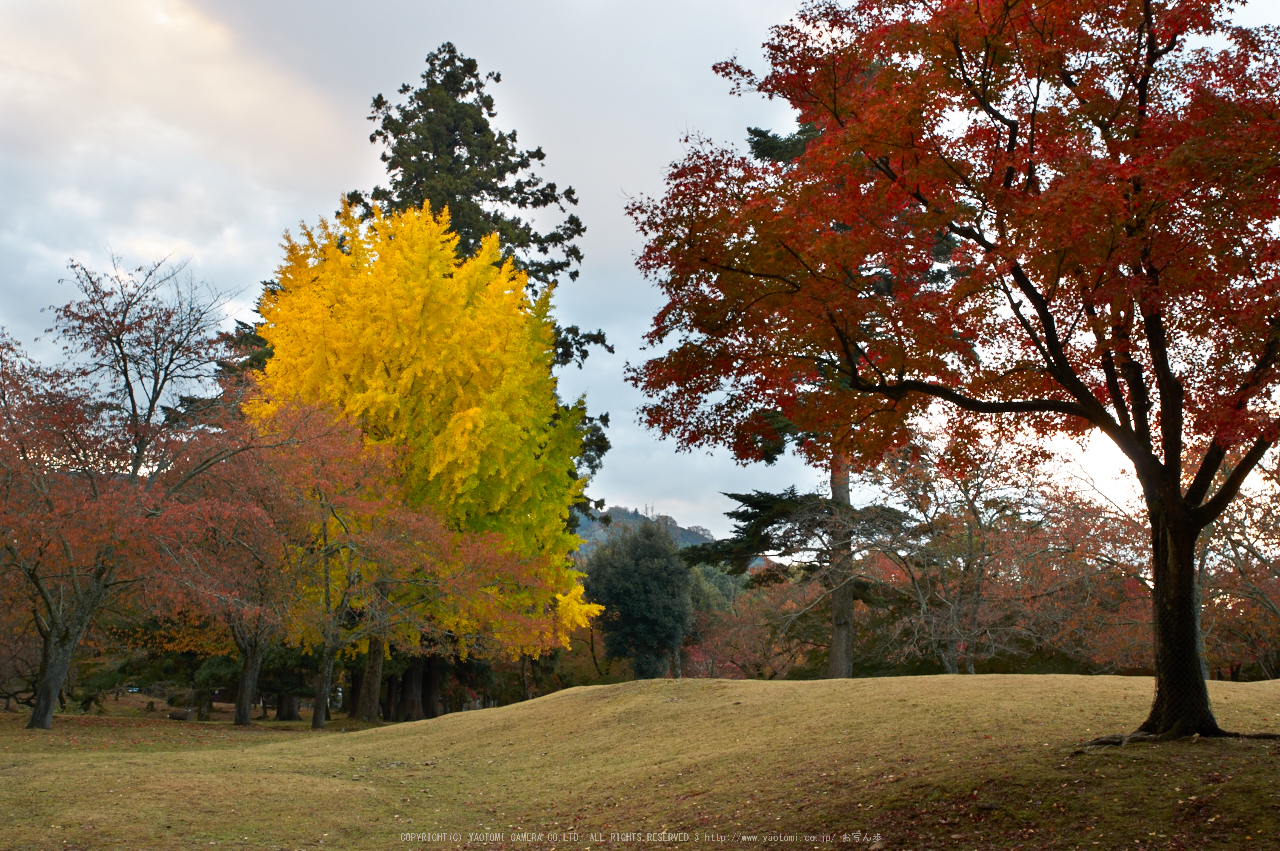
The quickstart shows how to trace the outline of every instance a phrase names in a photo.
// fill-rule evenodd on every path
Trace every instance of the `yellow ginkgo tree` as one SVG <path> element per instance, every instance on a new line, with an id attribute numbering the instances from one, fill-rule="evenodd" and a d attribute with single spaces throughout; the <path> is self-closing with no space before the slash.
<path id="1" fill-rule="evenodd" d="M 582 499 L 583 482 L 575 475 L 574 459 L 581 453 L 584 404 L 561 406 L 552 372 L 554 325 L 549 317 L 551 288 L 532 300 L 526 293 L 524 274 L 501 260 L 497 236 L 487 238 L 473 257 L 458 257 L 446 210 L 434 215 L 426 207 L 360 220 L 347 208 L 335 219 L 284 237 L 285 259 L 258 308 L 263 319 L 258 331 L 274 351 L 260 380 L 264 400 L 259 415 L 269 416 L 276 405 L 328 404 L 359 424 L 368 442 L 397 447 L 401 465 L 399 488 L 408 505 L 437 514 L 459 531 L 495 535 L 527 567 L 509 581 L 494 581 L 481 590 L 488 609 L 497 600 L 510 615 L 504 625 L 488 618 L 486 642 L 512 653 L 534 653 L 560 642 L 600 609 L 581 600 L 580 574 L 572 569 L 569 554 L 580 542 L 565 524 L 571 506 Z"/>

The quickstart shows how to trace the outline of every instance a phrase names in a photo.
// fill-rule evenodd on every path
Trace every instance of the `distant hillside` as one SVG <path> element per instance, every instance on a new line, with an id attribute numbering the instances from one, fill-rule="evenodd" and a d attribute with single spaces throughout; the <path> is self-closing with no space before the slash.
<path id="1" fill-rule="evenodd" d="M 684 547 L 713 541 L 714 537 L 709 530 L 698 526 L 682 527 L 672 518 L 666 515 L 647 515 L 639 510 L 614 505 L 603 512 L 595 512 L 589 517 L 578 512 L 577 517 L 579 522 L 577 534 L 585 540 L 578 552 L 584 557 L 589 556 L 592 550 L 607 537 L 609 526 L 601 522 L 601 515 L 608 516 L 611 521 L 610 525 L 634 525 L 647 517 L 667 526 L 679 547 Z"/>

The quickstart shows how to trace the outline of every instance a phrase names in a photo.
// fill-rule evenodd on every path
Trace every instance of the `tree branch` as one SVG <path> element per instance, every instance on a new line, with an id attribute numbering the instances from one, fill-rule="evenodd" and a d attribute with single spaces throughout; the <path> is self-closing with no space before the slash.
<path id="1" fill-rule="evenodd" d="M 1191 518 L 1203 528 L 1216 519 L 1226 508 L 1238 493 L 1244 481 L 1265 455 L 1276 440 L 1270 435 L 1278 423 L 1273 422 L 1255 441 L 1241 461 L 1235 467 L 1214 496 L 1202 505 L 1190 510 Z"/>

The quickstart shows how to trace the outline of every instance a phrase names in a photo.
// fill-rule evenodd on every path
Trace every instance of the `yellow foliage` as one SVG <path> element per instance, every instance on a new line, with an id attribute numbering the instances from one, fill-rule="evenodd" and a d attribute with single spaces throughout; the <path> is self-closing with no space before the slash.
<path id="1" fill-rule="evenodd" d="M 302 228 L 298 239 L 286 233 L 276 289 L 263 296 L 259 332 L 275 350 L 261 381 L 265 399 L 260 415 L 268 415 L 275 403 L 328 404 L 356 420 L 369 441 L 403 448 L 402 486 L 409 503 L 437 511 L 460 531 L 497 533 L 511 553 L 538 565 L 539 588 L 520 587 L 505 603 L 528 611 L 555 608 L 559 621 L 577 623 L 593 608 L 581 601 L 580 575 L 569 567 L 568 554 L 580 541 L 565 529 L 570 506 L 581 498 L 582 484 L 573 473 L 573 459 L 581 452 L 582 399 L 573 408 L 560 408 L 552 375 L 554 327 L 549 315 L 551 288 L 532 301 L 525 294 L 525 275 L 501 259 L 496 234 L 485 239 L 475 257 L 458 258 L 446 211 L 435 217 L 426 209 L 383 215 L 363 224 L 345 207 L 336 221 Z M 509 646 L 527 644 L 526 635 L 503 637 Z M 552 641 L 563 641 L 566 633 L 557 628 Z"/>
<path id="2" fill-rule="evenodd" d="M 599 604 L 585 602 L 582 598 L 584 588 L 579 583 L 567 594 L 557 594 L 557 615 L 559 619 L 559 632 L 561 643 L 566 649 L 570 647 L 568 637 L 576 629 L 588 626 L 591 619 L 603 613 L 605 607 Z"/>

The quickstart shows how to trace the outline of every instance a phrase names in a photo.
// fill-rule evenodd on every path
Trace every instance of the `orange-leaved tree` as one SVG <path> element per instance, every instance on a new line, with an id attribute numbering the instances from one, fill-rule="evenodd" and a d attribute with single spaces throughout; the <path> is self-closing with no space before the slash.
<path id="1" fill-rule="evenodd" d="M 263 654 L 273 642 L 286 641 L 310 647 L 321 665 L 316 688 L 316 707 L 327 705 L 337 655 L 348 646 L 376 635 L 393 634 L 406 643 L 447 633 L 466 635 L 525 628 L 530 616 L 497 603 L 492 589 L 505 583 L 531 582 L 532 562 L 509 552 L 495 533 L 458 532 L 429 509 L 409 508 L 400 490 L 397 454 L 391 447 L 366 444 L 358 427 L 327 407 L 274 405 L 269 416 L 256 416 L 238 426 L 252 430 L 263 449 L 230 459 L 186 488 L 152 536 L 168 567 L 161 583 L 186 611 L 202 612 L 225 626 L 240 653 L 242 665 L 235 723 L 251 724 L 251 707 Z M 324 728 L 325 712 L 317 708 L 312 727 Z M 261 402 L 248 407 L 261 415 Z"/>
<path id="2" fill-rule="evenodd" d="M 322 668 L 316 690 L 316 707 L 327 702 L 336 654 L 355 643 L 378 635 L 392 635 L 401 644 L 439 646 L 480 636 L 536 635 L 552 632 L 539 611 L 513 608 L 501 589 L 538 585 L 543 561 L 515 554 L 498 533 L 460 530 L 429 506 L 413 506 L 402 492 L 400 480 L 402 448 L 367 443 L 356 425 L 345 418 L 315 420 L 315 410 L 277 408 L 269 426 L 284 433 L 298 433 L 310 419 L 308 440 L 295 452 L 275 452 L 270 459 L 279 479 L 277 525 L 285 534 L 285 560 L 298 580 L 288 615 L 290 638 L 316 650 Z M 313 714 L 312 727 L 323 728 L 324 712 Z"/>
<path id="3" fill-rule="evenodd" d="M 0 552 L 0 570 L 19 577 L 35 606 L 35 623 L 42 642 L 39 673 L 29 727 L 49 729 L 55 704 L 75 652 L 96 614 L 125 588 L 153 577 L 158 559 L 153 536 L 167 521 L 178 494 L 208 471 L 251 447 L 223 433 L 216 421 L 226 408 L 191 409 L 186 398 L 210 390 L 216 359 L 224 352 L 218 338 L 221 298 L 178 276 L 179 271 L 160 263 L 131 271 L 118 268 L 104 275 L 72 263 L 78 298 L 54 309 L 53 330 L 65 345 L 66 363 L 48 368 L 32 362 L 10 338 L 0 336 L 0 528 L 5 542 Z"/>
<path id="4" fill-rule="evenodd" d="M 1216 0 L 1132 0 L 1103 4 L 1081 0 L 943 2 L 860 0 L 849 5 L 820 1 L 804 3 L 793 22 L 776 27 L 766 48 L 772 68 L 759 78 L 733 60 L 718 67 L 736 86 L 788 101 L 805 130 L 778 162 L 760 162 L 702 143 L 670 171 L 666 197 L 631 207 L 648 243 L 639 262 L 669 297 L 648 339 L 670 348 L 631 374 L 654 401 L 646 410 L 648 422 L 690 445 L 717 441 L 755 458 L 776 434 L 777 415 L 813 438 L 808 448 L 817 461 L 844 454 L 868 460 L 905 438 L 920 418 L 987 417 L 1044 434 L 1098 431 L 1114 442 L 1134 466 L 1150 524 L 1156 694 L 1141 736 L 1221 735 L 1201 673 L 1194 559 L 1197 537 L 1223 511 L 1280 434 L 1280 270 L 1276 227 L 1280 181 L 1280 35 L 1229 25 L 1230 4 Z"/>

